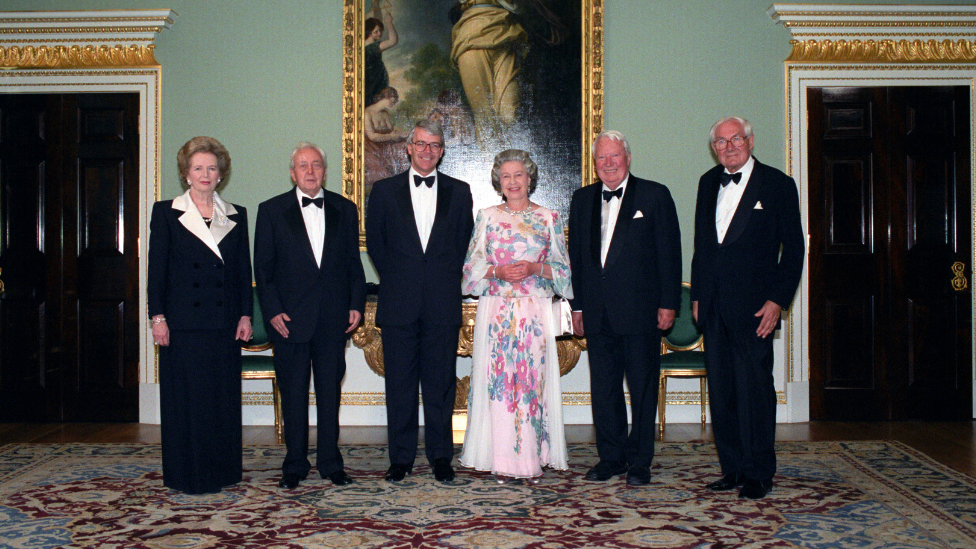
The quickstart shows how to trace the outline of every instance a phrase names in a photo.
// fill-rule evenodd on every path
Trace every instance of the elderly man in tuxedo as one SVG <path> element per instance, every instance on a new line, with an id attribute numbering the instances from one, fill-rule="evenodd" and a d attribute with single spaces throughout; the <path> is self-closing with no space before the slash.
<path id="1" fill-rule="evenodd" d="M 771 489 L 775 469 L 774 434 L 776 415 L 776 394 L 773 382 L 773 333 L 780 325 L 781 311 L 790 305 L 799 282 L 805 252 L 797 189 L 794 180 L 776 169 L 759 162 L 751 155 L 755 139 L 751 123 L 739 117 L 724 117 L 710 129 L 710 143 L 719 163 L 700 178 L 696 209 L 691 288 L 694 316 L 703 328 L 713 430 L 723 477 L 706 487 L 719 492 L 740 487 L 739 498 L 762 499 Z"/>
<path id="2" fill-rule="evenodd" d="M 568 247 L 571 260 L 574 297 L 571 301 L 575 334 L 587 336 L 592 406 L 599 462 L 586 473 L 586 480 L 601 481 L 626 473 L 628 485 L 647 485 L 650 480 L 650 467 L 654 453 L 655 423 L 660 368 L 659 355 L 661 331 L 672 325 L 680 300 L 682 263 L 679 227 L 674 203 L 668 189 L 662 184 L 630 175 L 631 148 L 622 134 L 613 130 L 600 133 L 593 145 L 593 155 L 601 184 L 585 186 L 574 193 L 571 204 Z M 632 425 L 629 434 L 623 384 L 625 375 L 631 398 Z"/>
<path id="3" fill-rule="evenodd" d="M 255 233 L 254 262 L 258 296 L 274 347 L 273 364 L 281 395 L 286 451 L 279 487 L 292 489 L 306 478 L 311 466 L 308 457 L 309 376 L 313 374 L 317 403 L 317 468 L 320 475 L 336 485 L 347 485 L 353 481 L 344 470 L 338 446 L 339 424 L 338 417 L 347 341 L 361 319 L 365 304 L 365 279 L 358 242 L 358 213 L 355 205 L 347 199 L 323 188 L 327 169 L 325 153 L 314 144 L 302 142 L 292 152 L 290 172 L 296 188 L 259 204 Z"/>
<path id="4" fill-rule="evenodd" d="M 454 480 L 452 420 L 456 387 L 456 354 L 461 317 L 461 288 L 462 268 L 473 227 L 472 196 L 468 184 L 435 170 L 444 153 L 443 131 L 435 121 L 425 119 L 418 122 L 409 134 L 406 147 L 411 161 L 410 170 L 374 183 L 369 197 L 365 222 L 368 253 L 380 277 L 376 322 L 381 329 L 384 359 L 390 466 L 384 478 L 391 482 L 401 481 L 412 470 L 418 447 L 418 390 L 423 392 L 425 453 L 437 481 L 448 482 Z"/>

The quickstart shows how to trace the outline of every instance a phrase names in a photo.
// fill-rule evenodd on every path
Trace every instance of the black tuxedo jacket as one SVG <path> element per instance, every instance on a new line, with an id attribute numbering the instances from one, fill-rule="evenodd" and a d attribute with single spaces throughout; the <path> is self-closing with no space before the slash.
<path id="1" fill-rule="evenodd" d="M 437 202 L 435 215 L 426 251 L 422 247 L 416 222 L 409 188 L 408 171 L 374 183 L 369 196 L 365 223 L 367 250 L 380 278 L 376 320 L 378 325 L 406 325 L 421 319 L 432 324 L 461 325 L 461 288 L 462 268 L 473 228 L 472 197 L 467 183 L 437 172 Z"/>
<path id="2" fill-rule="evenodd" d="M 694 248 L 691 276 L 691 299 L 699 302 L 699 322 L 703 321 L 713 307 L 718 307 L 726 321 L 758 325 L 759 319 L 754 316 L 769 299 L 786 310 L 792 301 L 801 276 L 805 247 L 800 218 L 798 192 L 794 180 L 778 170 L 757 161 L 722 244 L 718 243 L 715 217 L 720 175 L 725 169 L 719 164 L 700 178 L 696 209 Z"/>
<path id="3" fill-rule="evenodd" d="M 602 184 L 597 183 L 581 188 L 574 193 L 571 204 L 568 245 L 571 262 L 574 298 L 571 302 L 573 309 L 582 311 L 586 332 L 591 333 L 599 332 L 604 311 L 614 333 L 621 335 L 648 333 L 657 329 L 657 312 L 659 308 L 678 310 L 680 303 L 682 262 L 679 226 L 675 206 L 669 191 L 663 184 L 638 178 L 630 174 L 623 197 L 604 267 L 600 261 L 601 239 Z"/>
<path id="4" fill-rule="evenodd" d="M 290 317 L 288 342 L 302 343 L 310 340 L 319 322 L 327 322 L 337 337 L 346 337 L 350 310 L 365 311 L 365 277 L 358 245 L 358 219 L 356 206 L 349 200 L 331 191 L 324 191 L 325 233 L 321 267 L 316 264 L 295 189 L 259 204 L 255 235 L 254 258 L 257 290 L 268 334 L 273 342 L 283 341 L 282 337 L 270 324 L 270 320 L 282 312 Z"/>
<path id="5" fill-rule="evenodd" d="M 171 330 L 192 330 L 236 327 L 242 316 L 253 316 L 253 304 L 251 282 L 251 268 L 246 209 L 233 205 L 237 212 L 226 217 L 235 224 L 217 244 L 220 257 L 197 235 L 187 228 L 180 220 L 185 211 L 173 208 L 173 199 L 155 203 L 151 214 L 148 262 L 148 311 L 150 317 L 160 314 L 164 315 Z M 198 219 L 197 231 L 201 234 L 208 230 L 202 220 Z"/>

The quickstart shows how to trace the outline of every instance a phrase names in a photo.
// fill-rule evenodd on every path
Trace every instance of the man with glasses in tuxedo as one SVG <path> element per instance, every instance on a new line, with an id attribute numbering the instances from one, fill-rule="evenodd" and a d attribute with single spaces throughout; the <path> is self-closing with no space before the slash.
<path id="1" fill-rule="evenodd" d="M 380 278 L 376 323 L 381 328 L 383 344 L 390 466 L 385 476 L 386 481 L 398 482 L 411 472 L 417 452 L 419 431 L 418 390 L 423 392 L 425 453 L 437 481 L 448 482 L 454 480 L 452 422 L 456 385 L 456 354 L 461 318 L 461 289 L 462 267 L 473 227 L 472 196 L 468 184 L 437 171 L 436 167 L 444 153 L 443 129 L 434 121 L 425 119 L 418 122 L 409 134 L 406 147 L 411 163 L 409 171 L 375 182 L 369 195 L 365 222 L 367 250 Z"/>
<path id="2" fill-rule="evenodd" d="M 773 332 L 780 327 L 781 311 L 790 306 L 800 279 L 805 252 L 797 187 L 794 180 L 779 170 L 759 162 L 752 154 L 755 138 L 752 125 L 744 118 L 731 116 L 718 120 L 710 130 L 709 141 L 718 163 L 700 178 L 697 200 L 691 282 L 694 318 L 703 329 L 712 427 L 723 477 L 706 485 L 712 491 L 730 491 L 739 488 L 739 498 L 762 499 L 772 488 L 776 465 L 774 447 L 776 400 L 773 373 L 774 357 Z"/>

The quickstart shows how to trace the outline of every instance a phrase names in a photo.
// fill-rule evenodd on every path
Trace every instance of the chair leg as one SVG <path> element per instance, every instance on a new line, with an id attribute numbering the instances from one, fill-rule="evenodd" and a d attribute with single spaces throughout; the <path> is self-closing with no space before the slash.
<path id="1" fill-rule="evenodd" d="M 661 374 L 659 382 L 659 400 L 658 404 L 659 408 L 659 434 L 662 441 L 664 432 L 665 418 L 667 386 L 667 376 Z"/>
<path id="2" fill-rule="evenodd" d="M 271 378 L 273 398 L 274 420 L 276 439 L 279 444 L 283 443 L 283 430 L 282 419 L 281 398 L 279 389 L 275 377 Z"/>
<path id="3" fill-rule="evenodd" d="M 706 407 L 707 387 L 706 378 L 701 376 L 700 380 L 700 384 L 701 388 L 700 393 L 701 415 L 701 422 L 703 429 L 706 423 Z"/>

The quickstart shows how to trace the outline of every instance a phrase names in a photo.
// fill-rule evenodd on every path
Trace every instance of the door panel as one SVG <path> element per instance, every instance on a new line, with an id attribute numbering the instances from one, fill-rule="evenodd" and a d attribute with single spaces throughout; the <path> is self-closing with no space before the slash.
<path id="1" fill-rule="evenodd" d="M 872 213 L 871 206 L 872 189 L 870 180 L 866 175 L 870 173 L 871 155 L 856 156 L 832 156 L 824 158 L 826 166 L 825 196 L 827 201 L 826 208 L 830 213 L 828 220 L 830 224 L 825 244 L 827 253 L 867 255 L 871 254 L 872 233 L 870 219 Z"/>
<path id="2" fill-rule="evenodd" d="M 969 88 L 895 88 L 891 90 L 892 107 L 904 120 L 905 138 L 892 145 L 892 164 L 904 162 L 906 206 L 906 220 L 894 215 L 893 220 L 904 223 L 905 243 L 891 242 L 894 250 L 904 250 L 900 268 L 905 272 L 902 283 L 892 287 L 893 303 L 905 306 L 907 327 L 905 370 L 899 381 L 908 387 L 900 396 L 899 406 L 910 413 L 900 415 L 896 409 L 893 417 L 900 419 L 967 419 L 972 417 L 971 312 L 971 289 L 958 290 L 953 287 L 953 264 L 958 261 L 968 266 L 971 256 L 971 214 L 969 156 Z"/>
<path id="3" fill-rule="evenodd" d="M 45 157 L 45 130 L 47 126 L 47 105 L 40 96 L 18 96 L 0 105 L 0 279 L 4 284 L 4 291 L 0 295 L 0 400 L 4 401 L 2 416 L 14 420 L 28 420 L 45 415 L 48 360 L 46 334 L 47 313 L 46 292 L 47 261 L 44 244 L 45 186 L 48 164 Z"/>
<path id="4" fill-rule="evenodd" d="M 827 352 L 826 373 L 827 387 L 834 388 L 872 389 L 875 385 L 874 373 L 875 367 L 872 346 L 863 344 L 864 341 L 870 341 L 875 330 L 874 319 L 872 312 L 874 308 L 873 301 L 870 297 L 862 298 L 830 299 L 827 303 L 827 323 L 835 328 L 832 332 L 834 345 Z"/>
<path id="5" fill-rule="evenodd" d="M 137 265 L 138 151 L 138 96 L 134 94 L 112 96 L 92 94 L 79 97 L 74 112 L 78 121 L 77 158 L 78 172 L 74 215 L 77 219 L 77 236 L 65 250 L 65 273 L 75 270 L 77 286 L 66 285 L 67 314 L 77 314 L 80 331 L 76 329 L 77 371 L 71 372 L 72 396 L 78 403 L 70 410 L 76 417 L 99 418 L 104 421 L 136 421 L 138 408 L 138 308 Z"/>
<path id="6" fill-rule="evenodd" d="M 809 196 L 810 236 L 809 262 L 811 311 L 811 418 L 871 417 L 873 410 L 887 407 L 887 393 L 882 362 L 887 344 L 885 332 L 877 326 L 884 318 L 887 251 L 877 241 L 886 230 L 887 217 L 878 206 L 878 200 L 885 200 L 886 189 L 875 184 L 886 177 L 886 167 L 877 160 L 884 153 L 878 146 L 874 137 L 880 133 L 878 106 L 884 104 L 884 99 L 876 89 L 810 89 L 810 156 L 821 160 L 816 166 L 811 159 Z"/>

